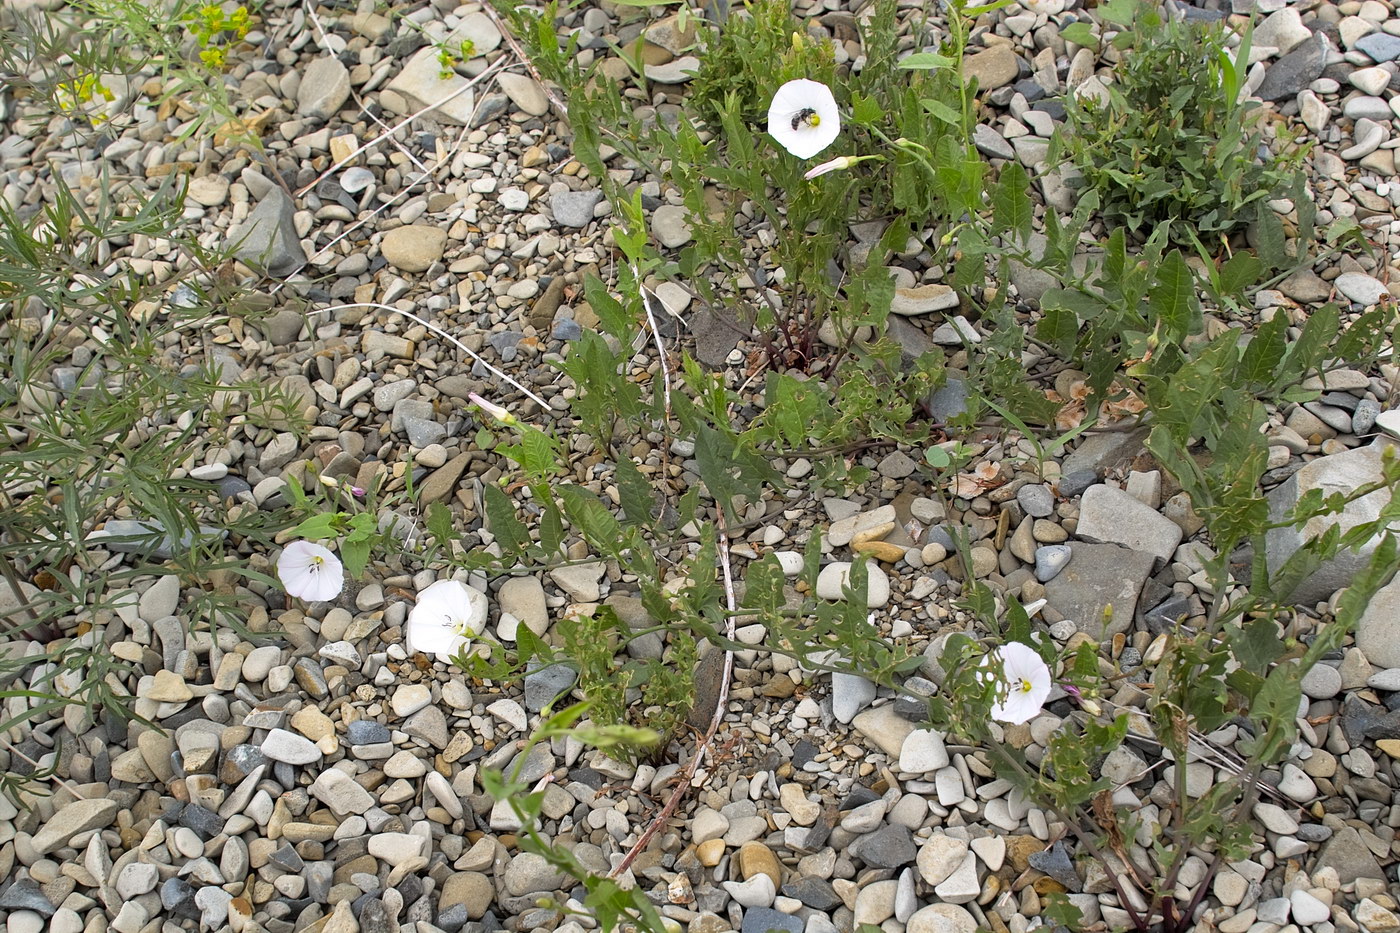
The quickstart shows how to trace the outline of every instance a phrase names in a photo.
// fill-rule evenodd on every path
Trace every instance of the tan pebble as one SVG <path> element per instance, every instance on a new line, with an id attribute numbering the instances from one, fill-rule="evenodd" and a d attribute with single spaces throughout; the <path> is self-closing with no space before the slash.
<path id="1" fill-rule="evenodd" d="M 782 875 L 781 866 L 771 849 L 761 842 L 752 841 L 742 845 L 737 852 L 736 859 L 742 878 L 747 880 L 760 873 L 768 875 L 778 889 L 782 884 Z"/>
<path id="2" fill-rule="evenodd" d="M 859 554 L 871 556 L 880 561 L 891 563 L 895 563 L 904 558 L 906 553 L 906 549 L 884 541 L 869 541 L 852 544 L 852 550 Z"/>
<path id="3" fill-rule="evenodd" d="M 1392 758 L 1400 759 L 1400 740 L 1392 739 L 1383 739 L 1376 742 L 1378 748 Z"/>
<path id="4" fill-rule="evenodd" d="M 853 549 L 862 544 L 880 540 L 892 532 L 895 526 L 894 522 L 885 522 L 865 529 L 853 535 L 851 539 L 851 545 Z"/>
<path id="5" fill-rule="evenodd" d="M 699 845 L 696 849 L 696 855 L 701 864 L 706 867 L 713 867 L 718 865 L 724 854 L 726 847 L 722 839 L 711 839 Z"/>

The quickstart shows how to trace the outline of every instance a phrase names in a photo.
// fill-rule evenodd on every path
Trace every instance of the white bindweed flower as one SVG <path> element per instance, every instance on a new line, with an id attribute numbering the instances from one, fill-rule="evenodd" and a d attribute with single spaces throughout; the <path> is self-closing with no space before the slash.
<path id="1" fill-rule="evenodd" d="M 797 79 L 786 83 L 777 90 L 770 105 L 767 128 L 770 135 L 787 151 L 800 158 L 811 158 L 832 144 L 840 133 L 840 119 L 833 93 L 823 84 L 807 79 Z"/>
<path id="2" fill-rule="evenodd" d="M 1000 662 L 1002 677 L 997 689 L 997 698 L 989 712 L 993 719 L 1011 724 L 1024 724 L 1040 713 L 1051 689 L 1051 675 L 1048 666 L 1034 649 L 1019 642 L 1010 642 L 995 651 L 990 658 Z"/>
<path id="3" fill-rule="evenodd" d="M 341 562 L 327 547 L 307 541 L 296 541 L 287 545 L 280 554 L 277 563 L 277 572 L 287 594 L 309 601 L 325 601 L 335 598 L 343 588 L 344 574 Z"/>
<path id="4" fill-rule="evenodd" d="M 488 607 L 485 595 L 455 580 L 443 580 L 434 583 L 418 594 L 417 601 L 407 620 L 406 633 L 409 650 L 437 655 L 440 660 L 448 661 L 485 627 Z"/>
<path id="5" fill-rule="evenodd" d="M 507 426 L 513 426 L 519 423 L 518 418 L 506 409 L 487 400 L 475 393 L 469 393 L 468 399 L 496 419 Z"/>

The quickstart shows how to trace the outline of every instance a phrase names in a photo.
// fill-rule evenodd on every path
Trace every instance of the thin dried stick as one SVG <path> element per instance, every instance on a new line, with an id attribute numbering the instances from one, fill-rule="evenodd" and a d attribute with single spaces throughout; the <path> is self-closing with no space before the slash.
<path id="1" fill-rule="evenodd" d="M 344 309 L 366 307 L 382 310 L 403 316 L 423 326 L 454 345 L 501 379 L 513 386 L 545 410 L 550 408 L 549 403 L 544 400 L 510 376 L 495 367 L 455 337 L 432 323 L 410 312 L 385 304 L 370 302 L 361 302 L 337 305 L 309 312 L 311 314 L 329 313 Z"/>
<path id="2" fill-rule="evenodd" d="M 321 40 L 321 44 L 328 52 L 332 52 L 328 38 L 314 7 L 310 0 L 304 0 L 304 8 L 306 13 L 316 30 Z M 425 174 L 429 174 L 427 169 L 417 157 L 390 134 L 387 138 L 404 156 L 410 160 Z M 363 100 L 357 92 L 352 88 L 351 92 L 362 113 L 369 119 L 387 129 L 387 125 L 375 114 L 365 106 Z"/>
<path id="3" fill-rule="evenodd" d="M 627 870 L 674 813 L 688 789 L 701 761 L 721 723 L 726 709 L 733 669 L 733 651 L 726 649 L 720 687 L 713 716 L 706 732 L 697 745 L 695 753 L 680 775 L 680 780 L 664 806 L 620 862 L 608 875 L 614 878 Z M 720 540 L 719 555 L 728 611 L 725 636 L 732 641 L 735 636 L 736 600 L 729 557 L 729 539 L 722 506 L 716 511 Z"/>
<path id="4" fill-rule="evenodd" d="M 493 22 L 511 50 L 526 68 L 562 117 L 568 119 L 568 108 L 566 104 L 545 81 L 501 18 L 490 3 L 483 4 L 483 11 Z"/>
<path id="5" fill-rule="evenodd" d="M 379 144 L 382 140 L 408 125 L 425 114 L 434 110 L 488 78 L 494 78 L 495 74 L 506 67 L 504 56 L 456 91 L 406 117 L 380 135 L 362 144 L 342 159 L 333 164 L 313 180 L 296 192 L 297 197 L 303 196 L 336 170 L 348 164 L 359 155 Z"/>

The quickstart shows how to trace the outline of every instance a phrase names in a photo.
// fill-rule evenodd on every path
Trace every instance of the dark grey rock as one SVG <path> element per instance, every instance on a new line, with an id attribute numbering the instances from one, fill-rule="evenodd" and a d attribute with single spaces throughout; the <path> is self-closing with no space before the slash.
<path id="1" fill-rule="evenodd" d="M 1062 463 L 1062 475 L 1066 477 L 1081 470 L 1091 471 L 1098 475 L 1127 466 L 1142 451 L 1148 431 L 1145 427 L 1129 432 L 1109 432 L 1089 435 Z M 1064 495 L 1064 484 L 1062 478 L 1061 491 Z"/>
<path id="2" fill-rule="evenodd" d="M 219 834 L 223 831 L 225 820 L 216 813 L 196 804 L 187 804 L 181 812 L 179 820 L 180 824 L 191 829 L 203 839 L 207 840 Z"/>
<path id="3" fill-rule="evenodd" d="M 769 908 L 748 908 L 744 912 L 740 933 L 768 933 L 768 931 L 783 931 L 783 933 L 803 933 L 805 925 L 801 918 Z"/>
<path id="4" fill-rule="evenodd" d="M 875 831 L 859 838 L 851 847 L 851 853 L 862 860 L 868 865 L 877 868 L 897 868 L 910 863 L 915 859 L 917 852 L 910 830 L 906 826 L 888 824 Z"/>
<path id="5" fill-rule="evenodd" d="M 1333 831 L 1329 826 L 1317 823 L 1307 823 L 1300 825 L 1295 834 L 1300 840 L 1307 842 L 1323 842 L 1331 838 Z"/>
<path id="6" fill-rule="evenodd" d="M 843 902 L 829 882 L 819 877 L 812 876 L 791 881 L 783 885 L 781 892 L 784 896 L 796 899 L 806 906 L 816 910 L 825 912 L 834 909 Z"/>
<path id="7" fill-rule="evenodd" d="M 1263 80 L 1254 95 L 1263 100 L 1272 101 L 1293 98 L 1321 75 L 1326 64 L 1329 43 L 1323 34 L 1315 33 L 1310 39 L 1306 40 L 1286 55 L 1268 67 Z"/>
<path id="8" fill-rule="evenodd" d="M 960 378 L 949 376 L 944 386 L 931 393 L 927 401 L 929 415 L 935 422 L 944 423 L 967 412 L 967 401 L 968 395 L 966 382 Z"/>
<path id="9" fill-rule="evenodd" d="M 539 712 L 563 693 L 572 687 L 578 676 L 576 670 L 564 664 L 555 664 L 545 667 L 537 667 L 527 673 L 524 684 L 525 704 L 528 711 Z"/>
<path id="10" fill-rule="evenodd" d="M 391 741 L 391 732 L 385 725 L 373 720 L 355 720 L 348 725 L 347 736 L 351 745 L 361 745 L 382 743 Z"/>
<path id="11" fill-rule="evenodd" d="M 1153 634 L 1159 634 L 1174 630 L 1179 620 L 1188 614 L 1190 609 L 1190 602 L 1187 597 L 1179 595 L 1173 595 L 1145 613 L 1144 618 Z"/>
<path id="12" fill-rule="evenodd" d="M 1061 572 L 1046 584 L 1046 599 L 1062 617 L 1074 620 L 1082 631 L 1096 639 L 1126 631 L 1133 623 L 1141 590 L 1153 567 L 1155 559 L 1152 555 L 1111 544 L 1076 542 L 1068 545 L 1071 551 L 1070 561 Z M 1112 614 L 1105 620 L 1106 608 Z"/>
<path id="13" fill-rule="evenodd" d="M 15 881 L 2 891 L 0 891 L 0 908 L 6 911 L 29 910 L 49 919 L 56 911 L 56 907 L 45 897 L 37 883 L 30 879 L 24 878 Z"/>
<path id="14" fill-rule="evenodd" d="M 279 188 L 270 189 L 245 221 L 230 234 L 230 240 L 236 244 L 234 256 L 256 270 L 278 277 L 285 277 L 305 263 L 306 258 L 299 241 L 294 224 L 295 205 L 289 196 Z"/>
<path id="15" fill-rule="evenodd" d="M 1073 861 L 1063 840 L 1059 840 L 1047 849 L 1029 855 L 1027 860 L 1030 866 L 1048 875 L 1061 884 L 1072 893 L 1078 893 L 1082 888 L 1082 883 L 1075 869 Z"/>
<path id="16" fill-rule="evenodd" d="M 217 481 L 216 488 L 221 499 L 237 499 L 243 494 L 252 492 L 252 485 L 241 476 L 228 475 Z"/>
<path id="17" fill-rule="evenodd" d="M 159 889 L 159 895 L 161 903 L 166 912 L 173 915 L 192 919 L 200 916 L 200 911 L 194 902 L 195 888 L 185 880 L 177 877 L 172 877 L 163 882 Z"/>
<path id="18" fill-rule="evenodd" d="M 1072 498 L 1082 494 L 1084 490 L 1098 482 L 1098 473 L 1092 469 L 1079 469 L 1071 472 L 1064 473 L 1060 478 L 1057 484 L 1058 493 L 1067 498 Z"/>
<path id="19" fill-rule="evenodd" d="M 1349 744 L 1356 747 L 1366 739 L 1400 739 L 1400 712 L 1388 712 L 1378 706 L 1365 702 L 1354 694 L 1347 697 L 1342 714 L 1342 727 Z"/>

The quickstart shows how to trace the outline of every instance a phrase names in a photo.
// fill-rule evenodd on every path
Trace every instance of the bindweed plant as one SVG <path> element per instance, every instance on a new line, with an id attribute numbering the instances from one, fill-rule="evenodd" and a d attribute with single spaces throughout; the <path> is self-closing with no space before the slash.
<path id="1" fill-rule="evenodd" d="M 1206 107 L 1176 121 L 1193 147 L 1219 137 L 1228 191 L 1116 216 L 1108 168 L 1066 215 L 1035 203 L 1023 165 L 985 163 L 972 144 L 979 90 L 963 73 L 973 21 L 997 7 L 950 4 L 941 21 L 915 21 L 912 53 L 901 59 L 895 2 L 878 0 L 859 24 L 866 54 L 860 70 L 844 67 L 829 43 L 804 34 L 783 5 L 763 0 L 713 30 L 691 17 L 701 61 L 688 104 L 646 84 L 644 66 L 625 83 L 579 66 L 574 42 L 556 37 L 557 9 L 501 5 L 542 75 L 565 93 L 579 161 L 613 206 L 614 279 L 586 275 L 581 296 L 597 319 L 555 364 L 577 390 L 570 403 L 580 436 L 566 439 L 503 408 L 477 403 L 498 422 L 481 439 L 518 467 L 515 499 L 498 483 L 482 487 L 486 552 L 464 556 L 462 566 L 510 573 L 602 561 L 642 609 L 626 618 L 612 605 L 571 610 L 549 640 L 521 625 L 511 646 L 481 641 L 471 612 L 448 599 L 432 647 L 480 678 L 510 679 L 556 664 L 574 668 L 594 726 L 622 727 L 610 754 L 634 758 L 676 753 L 685 720 L 701 735 L 688 780 L 723 709 L 724 690 L 701 696 L 708 668 L 763 651 L 805 672 L 853 673 L 897 690 L 927 661 L 910 646 L 881 639 L 869 609 L 873 560 L 857 549 L 835 599 L 816 598 L 823 544 L 813 533 L 799 563 L 749 546 L 738 537 L 781 503 L 868 480 L 860 452 L 899 443 L 920 452 L 936 496 L 968 500 L 997 479 L 972 439 L 985 427 L 1028 435 L 1038 459 L 1090 429 L 1141 427 L 1150 453 L 1183 490 L 1204 523 L 1204 579 L 1212 605 L 1157 636 L 1151 673 L 1116 668 L 1107 647 L 1130 620 L 1083 619 L 1077 636 L 1058 647 L 1034 621 L 1037 609 L 976 579 L 964 540 L 952 581 L 967 630 L 948 633 L 928 721 L 977 743 L 1032 798 L 1046 805 L 1110 873 L 1127 927 L 1181 930 L 1192 922 L 1211 877 L 1182 894 L 1178 880 L 1189 852 L 1208 852 L 1216 866 L 1253 846 L 1247 821 L 1265 769 L 1284 759 L 1293 742 L 1301 676 L 1340 641 L 1394 564 L 1397 545 L 1387 536 L 1325 623 L 1315 625 L 1288 601 L 1296 582 L 1342 549 L 1367 545 L 1396 518 L 1396 505 L 1362 527 L 1313 540 L 1280 567 L 1265 564 L 1264 536 L 1337 511 L 1378 485 L 1271 517 L 1264 496 L 1267 408 L 1313 400 L 1303 380 L 1333 365 L 1374 362 L 1395 323 L 1386 307 L 1344 320 L 1334 307 L 1315 308 L 1295 335 L 1280 312 L 1245 337 L 1250 294 L 1312 250 L 1310 204 L 1298 198 L 1289 224 L 1265 201 L 1286 178 L 1287 160 L 1252 169 L 1258 142 L 1236 100 L 1249 45 L 1226 60 L 1227 38 L 1142 26 L 1139 69 L 1165 43 L 1166 105 Z M 1126 742 L 1160 747 L 1172 766 L 1172 796 L 1159 802 L 1157 831 L 1118 806 L 1101 760 Z M 757 353 L 672 352 L 673 325 L 658 285 L 684 285 L 701 306 L 693 326 L 756 334 Z M 1233 718 L 1247 731 L 1237 775 L 1196 802 L 1184 797 L 1185 765 L 1204 748 L 1199 738 Z M 954 338 L 944 351 L 899 334 L 892 308 L 938 295 Z M 1034 761 L 1006 739 L 1059 690 L 1076 708 Z M 559 860 L 602 899 L 587 906 L 649 926 L 658 921 L 619 887 Z M 643 199 L 683 209 L 690 236 L 671 252 L 660 247 Z M 600 458 L 605 479 L 591 486 L 564 480 L 565 450 Z M 1012 261 L 1052 279 L 1034 303 L 1008 288 Z M 1249 244 L 1215 242 L 1232 229 L 1219 209 L 1229 199 L 1254 222 Z M 964 409 L 923 417 L 955 369 L 966 394 Z M 1206 73 L 1180 65 L 1201 40 L 1215 50 Z M 925 268 L 922 284 L 898 284 L 901 259 Z M 658 744 L 630 746 L 640 723 L 656 727 Z M 785 467 L 800 456 L 821 463 L 807 478 Z M 446 544 L 451 530 L 429 515 L 430 540 Z M 1124 76 L 1121 93 L 1147 84 L 1145 71 Z M 493 789 L 514 799 L 527 789 L 500 782 Z M 1091 232 L 1105 218 L 1117 227 L 1100 241 Z M 1043 427 L 1059 437 L 1048 446 L 1030 436 Z M 546 728 L 576 728 L 582 710 Z M 1073 146 L 1095 144 L 1080 124 Z M 666 635 L 643 656 L 641 639 Z M 1383 480 L 1400 479 L 1392 458 Z"/>

